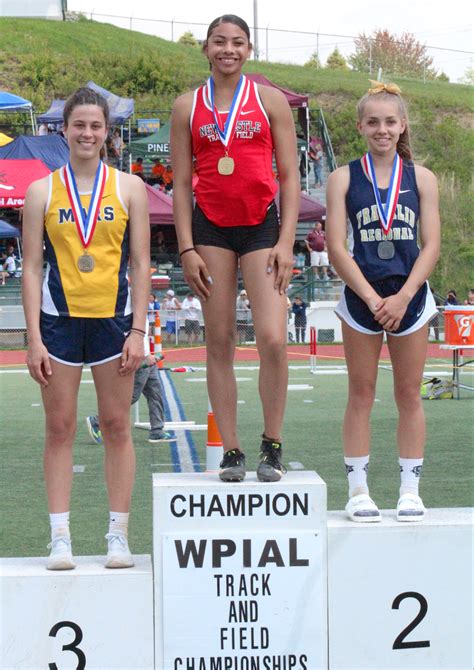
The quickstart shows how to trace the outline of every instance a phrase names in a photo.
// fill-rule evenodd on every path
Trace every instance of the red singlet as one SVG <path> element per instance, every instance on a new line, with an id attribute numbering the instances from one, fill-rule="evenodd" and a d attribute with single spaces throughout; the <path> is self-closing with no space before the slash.
<path id="1" fill-rule="evenodd" d="M 207 93 L 207 85 L 202 86 L 195 91 L 190 121 L 193 153 L 196 160 L 199 179 L 195 190 L 196 200 L 206 217 L 214 224 L 223 227 L 261 224 L 278 188 L 272 172 L 273 144 L 269 121 L 258 92 L 257 84 L 244 78 L 247 89 L 240 114 L 236 124 L 235 134 L 227 154 L 234 160 L 234 172 L 230 175 L 222 175 L 218 173 L 217 167 L 219 159 L 225 156 L 225 148 L 217 133 L 212 109 Z M 220 116 L 223 124 L 227 118 L 228 112 L 221 112 Z"/>

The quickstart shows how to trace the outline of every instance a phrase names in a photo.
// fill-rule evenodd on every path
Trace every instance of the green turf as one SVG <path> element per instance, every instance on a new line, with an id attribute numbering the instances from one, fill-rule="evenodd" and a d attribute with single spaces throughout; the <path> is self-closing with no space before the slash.
<path id="1" fill-rule="evenodd" d="M 1 516 L 0 556 L 45 556 L 49 533 L 42 465 L 43 415 L 41 404 L 39 388 L 25 373 L 0 374 L 1 403 L 4 420 L 1 443 L 0 500 Z M 342 509 L 346 501 L 347 487 L 341 453 L 341 428 L 346 396 L 347 375 L 312 375 L 302 362 L 298 370 L 290 369 L 290 384 L 309 384 L 313 389 L 289 391 L 284 434 L 285 462 L 301 462 L 306 469 L 316 470 L 328 484 L 328 505 L 330 509 Z M 461 400 L 428 401 L 424 403 L 428 428 L 426 455 L 421 491 L 427 507 L 463 507 L 472 505 L 472 420 L 473 396 L 465 391 Z M 93 384 L 81 384 L 78 413 L 79 421 L 74 456 L 74 464 L 85 465 L 85 471 L 74 475 L 71 521 L 74 549 L 76 555 L 104 553 L 108 518 L 106 494 L 103 477 L 103 449 L 91 443 L 83 418 L 95 410 L 95 394 Z M 399 481 L 396 441 L 396 412 L 392 394 L 391 372 L 381 369 L 379 375 L 372 425 L 373 444 L 370 471 L 371 493 L 381 508 L 393 508 L 396 503 Z M 133 501 L 130 535 L 133 552 L 150 553 L 152 548 L 152 501 L 151 472 L 172 471 L 170 448 L 165 444 L 148 444 L 146 431 L 135 429 L 134 436 L 137 458 L 137 473 Z M 239 383 L 239 398 L 245 402 L 239 406 L 239 433 L 243 448 L 247 453 L 248 470 L 255 470 L 262 423 L 261 412 L 257 394 L 257 370 L 242 369 L 256 364 L 240 364 L 236 377 L 250 379 Z M 186 374 L 173 374 L 172 378 L 188 418 L 205 424 L 207 415 L 207 397 L 205 383 L 188 381 L 205 377 L 204 370 Z M 201 462 L 204 466 L 206 433 L 194 432 L 193 436 Z M 147 420 L 146 407 L 142 399 L 140 419 Z M 426 369 L 442 371 L 437 360 Z M 464 370 L 463 381 L 472 384 L 472 377 Z M 91 375 L 86 372 L 83 378 L 90 381 Z"/>

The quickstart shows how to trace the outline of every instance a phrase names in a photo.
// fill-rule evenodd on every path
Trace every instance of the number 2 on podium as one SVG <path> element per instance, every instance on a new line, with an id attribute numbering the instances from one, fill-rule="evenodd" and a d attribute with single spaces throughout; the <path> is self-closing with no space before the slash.
<path id="1" fill-rule="evenodd" d="M 428 610 L 428 604 L 426 598 L 418 592 L 405 592 L 398 595 L 394 600 L 392 604 L 392 609 L 398 609 L 402 601 L 409 598 L 413 598 L 418 601 L 420 608 L 418 613 L 414 619 L 404 628 L 394 641 L 392 649 L 397 650 L 402 649 L 430 647 L 430 640 L 416 641 L 409 641 L 405 642 L 405 638 L 413 631 L 424 618 Z"/>

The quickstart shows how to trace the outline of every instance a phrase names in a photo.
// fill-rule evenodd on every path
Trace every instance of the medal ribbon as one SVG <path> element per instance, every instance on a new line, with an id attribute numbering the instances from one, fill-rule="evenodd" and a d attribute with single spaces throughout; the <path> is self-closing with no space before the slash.
<path id="1" fill-rule="evenodd" d="M 223 129 L 221 128 L 220 115 L 215 105 L 214 96 L 215 85 L 212 77 L 209 78 L 206 85 L 207 89 L 207 96 L 212 108 L 217 132 L 222 143 L 226 149 L 226 154 L 230 146 L 235 134 L 235 127 L 239 118 L 241 110 L 248 96 L 248 90 L 251 82 L 244 75 L 241 76 L 234 92 L 232 103 Z"/>
<path id="2" fill-rule="evenodd" d="M 92 241 L 100 209 L 100 206 L 108 174 L 108 167 L 101 161 L 99 161 L 94 183 L 87 215 L 85 215 L 72 167 L 69 162 L 65 165 L 63 173 L 67 191 L 78 233 L 80 239 L 85 250 Z"/>
<path id="3" fill-rule="evenodd" d="M 403 161 L 399 155 L 395 154 L 385 206 L 382 202 L 379 189 L 377 184 L 374 166 L 371 155 L 368 151 L 363 157 L 362 160 L 365 171 L 372 184 L 380 220 L 380 224 L 385 235 L 390 231 L 393 221 L 398 201 L 401 184 Z"/>

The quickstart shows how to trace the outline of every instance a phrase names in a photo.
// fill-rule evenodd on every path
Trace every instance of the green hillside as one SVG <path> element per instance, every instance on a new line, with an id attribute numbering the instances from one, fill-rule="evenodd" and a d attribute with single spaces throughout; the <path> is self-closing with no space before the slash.
<path id="1" fill-rule="evenodd" d="M 66 97 L 77 87 L 90 79 L 120 95 L 134 97 L 137 116 L 155 111 L 165 120 L 176 96 L 202 82 L 208 75 L 207 61 L 199 50 L 147 35 L 84 19 L 73 22 L 0 18 L 0 87 L 32 100 L 37 111 L 46 111 L 52 98 Z M 443 252 L 432 282 L 438 292 L 443 293 L 453 285 L 462 296 L 474 282 L 471 269 L 474 261 L 474 245 L 471 232 L 471 177 L 473 150 L 472 111 L 472 87 L 435 81 L 425 83 L 412 80 L 397 80 L 409 105 L 412 136 L 416 159 L 434 171 L 440 178 L 443 222 Z M 247 71 L 261 72 L 277 84 L 309 95 L 312 117 L 320 107 L 325 113 L 338 163 L 342 164 L 364 150 L 355 128 L 355 104 L 368 87 L 368 74 L 252 61 L 247 64 Z"/>

